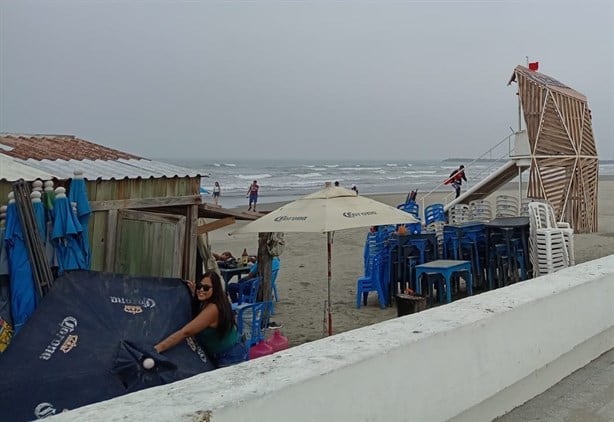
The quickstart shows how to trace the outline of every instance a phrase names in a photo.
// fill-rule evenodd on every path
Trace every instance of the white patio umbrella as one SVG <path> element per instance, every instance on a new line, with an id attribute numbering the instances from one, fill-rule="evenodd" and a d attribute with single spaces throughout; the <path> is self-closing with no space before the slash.
<path id="1" fill-rule="evenodd" d="M 331 256 L 332 240 L 334 231 L 353 228 L 393 224 L 403 224 L 419 222 L 416 218 L 410 214 L 388 205 L 365 197 L 357 195 L 355 191 L 339 187 L 333 187 L 329 181 L 324 189 L 308 195 L 285 205 L 232 232 L 231 234 L 271 232 L 316 232 L 327 233 L 328 282 L 327 286 L 328 290 L 327 310 L 328 320 L 328 334 L 332 335 L 331 290 Z"/>

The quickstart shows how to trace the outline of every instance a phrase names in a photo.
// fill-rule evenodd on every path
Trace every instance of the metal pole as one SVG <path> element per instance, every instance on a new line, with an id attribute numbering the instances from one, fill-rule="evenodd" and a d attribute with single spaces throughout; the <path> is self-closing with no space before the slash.
<path id="1" fill-rule="evenodd" d="M 332 260 L 332 232 L 328 231 L 327 234 L 327 266 L 328 270 L 327 279 L 327 287 L 328 291 L 327 304 L 328 330 L 328 336 L 332 335 L 332 322 L 331 299 L 331 290 L 332 268 L 331 262 Z"/>
<path id="2" fill-rule="evenodd" d="M 518 188 L 518 195 L 519 217 L 522 213 L 522 169 L 519 165 L 518 168 L 518 175 L 519 179 Z"/>

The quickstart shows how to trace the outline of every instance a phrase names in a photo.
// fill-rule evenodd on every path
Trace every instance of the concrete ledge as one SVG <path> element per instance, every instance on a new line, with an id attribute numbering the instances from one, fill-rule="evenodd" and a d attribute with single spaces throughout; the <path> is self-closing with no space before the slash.
<path id="1" fill-rule="evenodd" d="M 117 420 L 206 421 L 290 420 L 295 421 L 404 421 L 489 420 L 526 401 L 614 346 L 614 255 L 551 274 L 408 316 L 388 321 L 299 346 L 258 360 L 204 374 L 169 385 L 146 390 L 71 411 L 55 417 L 59 421 L 113 421 Z"/>

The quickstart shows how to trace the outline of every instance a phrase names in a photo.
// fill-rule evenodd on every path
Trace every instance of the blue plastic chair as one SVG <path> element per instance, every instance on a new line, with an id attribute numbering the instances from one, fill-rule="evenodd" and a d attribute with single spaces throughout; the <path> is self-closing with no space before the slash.
<path id="1" fill-rule="evenodd" d="M 419 205 L 415 202 L 411 201 L 406 203 L 397 205 L 397 208 L 406 212 L 412 215 L 417 219 L 420 220 L 420 218 Z"/>
<path id="2" fill-rule="evenodd" d="M 274 303 L 275 302 L 279 302 L 278 293 L 276 283 L 277 276 L 279 270 L 273 270 L 271 276 L 271 283 L 272 293 L 271 298 L 274 298 L 274 301 L 271 302 L 271 314 L 275 314 L 275 307 Z"/>
<path id="3" fill-rule="evenodd" d="M 237 308 L 237 329 L 240 335 L 245 341 L 245 343 L 248 348 L 256 344 L 261 341 L 265 340 L 265 330 L 268 325 L 268 319 L 270 311 L 273 302 L 267 301 L 268 302 L 244 303 Z"/>
<path id="4" fill-rule="evenodd" d="M 384 309 L 387 305 L 386 295 L 382 281 L 382 268 L 381 257 L 378 255 L 370 258 L 367 268 L 369 273 L 357 279 L 356 308 L 361 308 L 361 302 L 366 306 L 369 292 L 377 292 L 380 308 Z"/>
<path id="5" fill-rule="evenodd" d="M 428 226 L 434 222 L 446 222 L 446 218 L 445 214 L 444 205 L 436 203 L 437 204 L 432 204 L 426 207 L 424 211 L 425 215 L 425 225 Z"/>
<path id="6" fill-rule="evenodd" d="M 245 283 L 249 283 L 249 287 L 247 286 L 241 288 L 239 292 L 239 299 L 237 303 L 239 305 L 245 303 L 254 303 L 256 302 L 261 280 L 259 276 L 258 276 L 243 282 Z"/>

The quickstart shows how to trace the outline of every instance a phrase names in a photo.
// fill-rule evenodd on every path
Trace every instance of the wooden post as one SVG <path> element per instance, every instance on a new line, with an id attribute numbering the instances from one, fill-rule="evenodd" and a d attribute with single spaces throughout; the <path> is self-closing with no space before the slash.
<path id="1" fill-rule="evenodd" d="M 272 258 L 268 252 L 267 245 L 272 233 L 259 233 L 258 246 L 258 274 L 261 278 L 261 287 L 257 297 L 258 297 L 259 301 L 271 301 L 271 296 Z"/>

